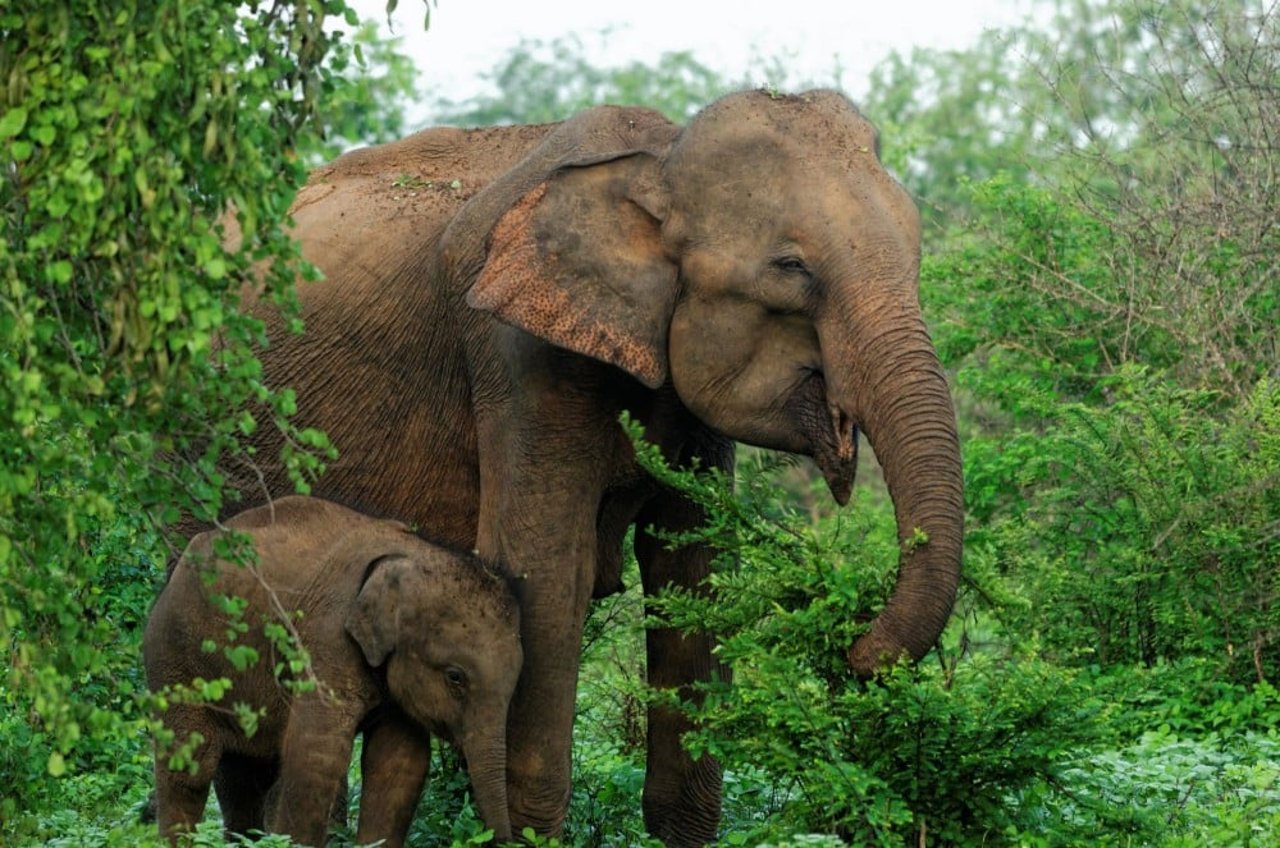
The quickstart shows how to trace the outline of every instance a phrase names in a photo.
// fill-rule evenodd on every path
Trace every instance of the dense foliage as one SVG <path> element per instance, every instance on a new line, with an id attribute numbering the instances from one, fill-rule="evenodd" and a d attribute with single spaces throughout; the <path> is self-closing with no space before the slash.
<path id="1" fill-rule="evenodd" d="M 1280 24 L 1275 13 L 1244 4 L 1208 18 L 1187 4 L 1149 8 L 1124 4 L 1116 19 L 1136 25 L 1124 67 L 1144 68 L 1134 80 L 1101 63 L 1100 115 L 1081 112 L 1076 121 L 1113 127 L 1111 134 L 1081 137 L 1038 173 L 1041 187 L 999 177 L 968 189 L 973 215 L 967 232 L 927 264 L 923 288 L 939 316 L 938 341 L 973 412 L 966 461 L 974 523 L 969 546 L 971 567 L 1001 572 L 1023 591 L 1026 606 L 1002 612 L 1010 635 L 1037 636 L 1062 657 L 1091 655 L 1105 665 L 1212 656 L 1236 680 L 1274 681 L 1280 662 L 1280 567 L 1280 440 L 1280 277 L 1277 267 L 1275 119 L 1280 110 Z M 1054 616 L 1038 609 L 1046 598 L 1054 602 Z M 1140 107 L 1120 112 L 1125 96 Z"/>
<path id="2" fill-rule="evenodd" d="M 300 484 L 319 469 L 324 435 L 291 428 L 292 396 L 264 386 L 252 346 L 261 342 L 261 325 L 235 312 L 240 287 L 252 279 L 287 310 L 300 266 L 282 225 L 309 156 L 320 148 L 318 103 L 341 103 L 338 72 L 351 61 L 344 40 L 324 26 L 327 17 L 345 12 L 341 2 L 135 4 L 14 2 L 0 11 L 0 169 L 0 275 L 0 419 L 5 427 L 0 466 L 0 641 L 4 646 L 0 821 L 5 831 L 23 831 L 35 811 L 59 806 L 65 785 L 49 781 L 69 771 L 88 772 L 105 797 L 116 791 L 104 772 L 120 767 L 120 779 L 145 780 L 145 749 L 138 749 L 138 630 L 167 552 L 160 531 L 183 513 L 209 518 L 222 506 L 218 462 L 252 462 L 238 439 L 258 426 L 279 427 L 287 434 L 287 458 Z M 233 208 L 242 238 L 225 244 L 223 214 Z M 106 743 L 128 739 L 128 756 Z M 343 119 L 338 128 L 368 129 Z"/>
<path id="3" fill-rule="evenodd" d="M 883 128 L 885 157 L 931 213 L 920 293 L 959 402 L 967 491 L 966 575 L 956 616 L 933 655 L 869 683 L 848 677 L 841 652 L 891 586 L 897 554 L 891 508 L 868 468 L 851 509 L 835 512 L 807 465 L 744 450 L 735 481 L 674 471 L 642 446 L 641 461 L 706 508 L 711 521 L 689 535 L 721 549 L 709 595 L 668 594 L 653 606 L 671 625 L 712 629 L 732 679 L 709 684 L 689 708 L 700 725 L 688 744 L 726 765 L 724 845 L 1271 845 L 1280 839 L 1280 236 L 1280 9 L 1259 0 L 1059 0 L 1044 23 L 992 35 L 966 51 L 914 51 L 881 64 L 864 109 Z M 362 75 L 319 25 L 341 3 L 189 4 L 178 10 L 85 15 L 33 3 L 0 15 L 0 68 L 4 73 L 0 344 L 0 451 L 0 630 L 9 658 L 0 690 L 0 842 L 138 845 L 155 832 L 134 822 L 149 785 L 150 749 L 139 729 L 138 633 L 166 555 L 158 530 L 181 509 L 207 515 L 220 505 L 214 461 L 238 454 L 238 435 L 260 425 L 289 428 L 290 396 L 263 387 L 251 351 L 260 328 L 234 312 L 235 294 L 255 261 L 283 305 L 299 268 L 280 223 L 305 165 L 349 138 L 380 139 L 403 131 L 387 100 L 412 90 L 408 65 L 366 31 L 354 37 L 377 74 Z M 563 843 L 582 846 L 645 845 L 640 807 L 646 703 L 676 697 L 644 686 L 642 600 L 635 589 L 596 604 L 588 628 L 576 734 L 574 795 Z M 592 67 L 579 40 L 522 45 L 494 69 L 495 94 L 451 104 L 435 91 L 437 116 L 457 122 L 548 121 L 601 100 L 656 106 L 678 120 L 737 84 L 685 53 L 662 56 L 650 66 Z M 480 844 L 482 836 L 456 755 L 441 749 L 410 844 Z M 299 482 L 318 471 L 322 435 L 294 433 Z M 217 220 L 230 203 L 249 238 L 223 247 Z M 221 844 L 211 820 L 195 844 Z M 252 398 L 261 414 L 228 418 Z"/>

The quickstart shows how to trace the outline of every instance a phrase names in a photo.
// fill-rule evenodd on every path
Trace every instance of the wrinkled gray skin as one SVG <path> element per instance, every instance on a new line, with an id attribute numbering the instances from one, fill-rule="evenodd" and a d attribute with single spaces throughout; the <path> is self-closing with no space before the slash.
<path id="1" fill-rule="evenodd" d="M 225 523 L 250 537 L 259 560 L 256 569 L 241 568 L 213 557 L 219 530 L 201 534 L 191 542 L 154 607 L 143 639 L 148 686 L 188 685 L 195 678 L 231 678 L 233 687 L 219 705 L 172 704 L 162 718 L 180 743 L 196 731 L 206 740 L 195 751 L 196 773 L 170 770 L 163 755 L 156 762 L 157 814 L 160 830 L 174 842 L 202 818 L 210 783 L 214 784 L 229 834 L 263 829 L 267 793 L 275 783 L 271 828 L 290 835 L 300 844 L 323 846 L 333 804 L 348 769 L 355 735 L 363 732 L 362 785 L 358 842 L 402 846 L 429 768 L 429 731 L 457 743 L 466 757 L 479 812 L 499 838 L 511 835 L 505 788 L 507 711 L 521 663 L 518 604 L 506 579 L 483 567 L 477 559 L 425 543 L 398 522 L 375 520 L 326 501 L 293 496 L 241 513 Z M 293 695 L 272 674 L 279 657 L 263 633 L 263 621 L 280 622 L 279 610 L 303 612 L 296 626 L 320 685 L 315 692 Z M 227 617 L 207 601 L 212 592 L 245 598 L 247 631 L 235 644 L 255 647 L 262 661 L 242 672 L 234 669 L 221 651 L 202 651 L 205 639 L 224 645 Z M 256 733 L 247 738 L 228 708 L 239 701 L 264 711 Z M 209 570 L 217 579 L 206 588 Z"/>
<path id="2" fill-rule="evenodd" d="M 297 389 L 300 424 L 325 429 L 342 454 L 314 488 L 370 511 L 401 516 L 437 537 L 504 562 L 527 579 L 521 608 L 525 663 L 508 724 L 508 793 L 513 827 L 559 832 L 570 795 L 571 738 L 582 626 L 591 597 L 618 591 L 623 538 L 633 524 L 645 592 L 699 584 L 708 572 L 711 552 L 696 546 L 668 552 L 645 528 L 680 529 L 702 520 L 698 510 L 639 471 L 617 417 L 627 409 L 673 462 L 732 469 L 733 440 L 814 457 L 838 502 L 847 502 L 856 464 L 856 429 L 865 432 L 883 466 L 904 541 L 919 527 L 929 543 L 905 548 L 893 596 L 848 655 L 853 670 L 868 675 L 887 659 L 925 654 L 949 617 L 960 568 L 962 505 L 959 451 L 949 390 L 921 316 L 917 293 L 920 223 L 912 201 L 880 164 L 875 130 L 842 95 L 818 90 L 793 97 L 746 91 L 715 102 L 683 129 L 646 109 L 602 107 L 555 125 L 428 130 L 391 144 L 353 152 L 316 171 L 295 204 L 296 236 L 328 280 L 299 288 L 306 335 L 293 336 L 264 308 L 273 344 L 261 354 L 268 380 Z M 644 811 L 649 832 L 675 846 L 713 840 L 719 816 L 720 768 L 711 758 L 692 760 L 680 746 L 683 719 L 656 706 L 649 712 Z M 679 688 L 716 674 L 709 639 L 657 629 L 646 632 L 649 682 Z M 279 438 L 264 426 L 255 434 L 259 458 L 277 455 Z M 268 492 L 283 493 L 292 485 L 282 468 L 263 467 Z M 247 498 L 262 498 L 262 484 L 251 476 L 240 481 Z"/>

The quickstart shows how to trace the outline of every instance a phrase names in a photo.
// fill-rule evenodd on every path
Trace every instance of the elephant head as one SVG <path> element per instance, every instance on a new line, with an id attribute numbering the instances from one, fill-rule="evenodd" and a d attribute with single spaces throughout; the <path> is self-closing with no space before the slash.
<path id="1" fill-rule="evenodd" d="M 903 654 L 918 658 L 936 641 L 952 608 L 961 560 L 962 482 L 954 413 L 944 375 L 921 317 L 918 299 L 920 221 L 911 199 L 879 162 L 877 132 L 843 95 L 825 90 L 785 97 L 760 91 L 733 94 L 707 107 L 679 134 L 641 113 L 626 118 L 638 142 L 597 145 L 585 156 L 553 138 L 527 160 L 551 162 L 535 177 L 529 169 L 513 178 L 519 199 L 495 215 L 484 263 L 467 294 L 467 303 L 559 346 L 618 366 L 652 389 L 669 382 L 684 405 L 710 428 L 739 441 L 814 457 L 837 502 L 847 503 L 855 470 L 857 429 L 865 432 L 884 468 L 903 547 L 896 590 L 867 633 L 849 651 L 849 664 L 862 675 Z M 561 136 L 609 138 L 597 124 L 618 118 L 597 112 L 578 119 L 596 126 L 563 125 Z"/>
<path id="2" fill-rule="evenodd" d="M 435 551 L 429 556 L 388 555 L 372 562 L 345 625 L 371 667 L 385 666 L 389 695 L 405 713 L 436 734 L 457 744 L 465 757 L 479 813 L 499 841 L 511 837 L 506 788 L 506 729 L 508 708 L 522 664 L 518 604 L 506 581 L 469 557 Z"/>

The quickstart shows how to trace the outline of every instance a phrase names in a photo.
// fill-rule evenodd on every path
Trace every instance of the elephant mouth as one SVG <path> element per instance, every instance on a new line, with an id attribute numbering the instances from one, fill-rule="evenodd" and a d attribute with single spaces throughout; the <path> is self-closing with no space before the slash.
<path id="1" fill-rule="evenodd" d="M 812 369 L 790 396 L 788 407 L 792 420 L 809 445 L 809 453 L 820 469 L 835 501 L 842 506 L 847 505 L 855 479 L 857 464 L 857 425 L 847 413 L 827 397 L 826 384 L 821 370 Z"/>

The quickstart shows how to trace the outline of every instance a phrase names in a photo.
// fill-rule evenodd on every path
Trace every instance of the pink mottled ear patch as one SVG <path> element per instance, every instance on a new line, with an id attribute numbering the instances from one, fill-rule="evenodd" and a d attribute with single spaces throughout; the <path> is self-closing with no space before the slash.
<path id="1" fill-rule="evenodd" d="M 494 313 L 495 317 L 558 346 L 620 367 L 651 388 L 657 388 L 666 380 L 666 329 L 674 296 L 675 270 L 653 252 L 661 247 L 653 222 L 644 224 L 654 233 L 645 237 L 634 232 L 639 209 L 620 197 L 592 208 L 610 210 L 602 217 L 613 218 L 609 234 L 598 236 L 590 230 L 603 222 L 592 219 L 575 238 L 559 241 L 555 231 L 565 217 L 559 208 L 539 211 L 539 205 L 549 193 L 544 182 L 526 194 L 500 218 L 491 233 L 487 261 L 465 298 L 470 307 Z M 562 247 L 549 247 L 548 243 L 573 245 L 574 256 L 561 255 Z"/>

